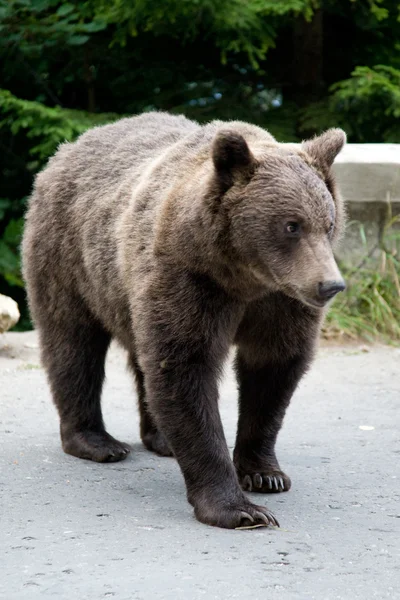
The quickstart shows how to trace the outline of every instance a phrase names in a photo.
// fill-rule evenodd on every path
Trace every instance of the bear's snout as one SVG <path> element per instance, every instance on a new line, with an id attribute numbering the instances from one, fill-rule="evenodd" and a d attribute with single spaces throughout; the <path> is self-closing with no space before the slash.
<path id="1" fill-rule="evenodd" d="M 338 293 L 345 290 L 346 286 L 345 282 L 342 280 L 337 281 L 332 281 L 320 282 L 318 285 L 318 295 L 321 300 L 327 301 L 331 299 Z"/>

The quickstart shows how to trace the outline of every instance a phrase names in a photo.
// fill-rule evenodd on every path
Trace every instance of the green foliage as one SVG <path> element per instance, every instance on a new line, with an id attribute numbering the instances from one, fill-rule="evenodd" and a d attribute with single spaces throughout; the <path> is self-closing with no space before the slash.
<path id="1" fill-rule="evenodd" d="M 351 338 L 356 339 L 361 337 L 370 342 L 379 339 L 400 344 L 400 228 L 400 216 L 389 220 L 384 232 L 381 243 L 365 254 L 365 258 L 356 267 L 342 266 L 342 271 L 347 282 L 347 291 L 335 301 L 331 310 L 328 314 L 324 330 L 325 337 L 330 339 Z M 360 229 L 361 239 L 366 238 L 361 224 Z"/>
<path id="2" fill-rule="evenodd" d="M 123 0 L 93 0 L 65 2 L 61 0 L 0 0 L 1 29 L 6 33 L 6 44 L 16 44 L 22 53 L 41 52 L 44 48 L 64 44 L 80 46 L 88 42 L 92 34 L 104 30 L 110 25 L 116 25 L 112 33 L 112 42 L 125 47 L 130 37 L 136 37 L 141 32 L 150 33 L 157 37 L 172 37 L 186 43 L 200 37 L 211 41 L 221 50 L 224 62 L 229 52 L 245 53 L 254 67 L 263 58 L 267 49 L 273 47 L 278 21 L 274 20 L 292 14 L 302 14 L 310 18 L 316 0 L 249 0 L 245 2 L 241 0 L 138 0 L 130 2 Z"/>
<path id="3" fill-rule="evenodd" d="M 23 282 L 21 277 L 20 268 L 19 248 L 22 236 L 23 224 L 23 219 L 16 220 L 12 219 L 8 223 L 0 240 L 0 276 L 3 276 L 6 281 L 9 285 L 23 287 Z"/>
<path id="4" fill-rule="evenodd" d="M 332 104 L 336 112 L 342 111 L 346 116 L 347 128 L 351 136 L 362 142 L 370 141 L 400 142 L 400 71 L 390 66 L 379 65 L 372 68 L 365 66 L 356 68 L 352 74 L 351 78 L 340 82 L 332 86 Z"/>
<path id="5" fill-rule="evenodd" d="M 129 37 L 136 36 L 141 32 L 150 32 L 155 36 L 170 36 L 181 40 L 184 44 L 201 35 L 204 42 L 212 40 L 221 51 L 223 63 L 227 61 L 227 55 L 231 52 L 237 53 L 244 52 L 254 67 L 263 59 L 267 50 L 275 45 L 277 17 L 281 18 L 291 14 L 302 14 L 309 18 L 315 4 L 314 0 L 251 0 L 185 0 L 139 0 L 135 2 L 127 2 L 123 0 L 97 0 L 92 3 L 97 15 L 106 22 L 119 24 L 113 41 L 125 46 Z"/>
<path id="6" fill-rule="evenodd" d="M 86 43 L 90 38 L 91 34 L 105 29 L 106 24 L 102 19 L 93 18 L 85 2 L 81 3 L 75 2 L 62 2 L 58 0 L 0 0 L 0 8 L 1 30 L 3 34 L 2 43 L 11 46 L 15 44 L 22 53 L 41 53 L 45 49 L 50 49 L 63 44 L 74 46 L 79 46 Z"/>
<path id="7" fill-rule="evenodd" d="M 352 73 L 350 78 L 337 83 L 330 87 L 331 96 L 325 100 L 311 105 L 302 112 L 301 131 L 321 131 L 331 126 L 341 126 L 346 130 L 350 141 L 400 143 L 400 70 L 386 65 L 378 65 L 372 68 L 364 66 L 356 68 Z"/>
<path id="8" fill-rule="evenodd" d="M 84 111 L 62 109 L 58 107 L 50 108 L 40 103 L 19 99 L 12 95 L 9 91 L 0 89 L 0 128 L 8 129 L 14 137 L 23 131 L 28 141 L 33 140 L 34 145 L 29 147 L 29 154 L 40 162 L 33 165 L 38 166 L 53 154 L 59 144 L 65 141 L 71 141 L 90 127 L 115 120 L 119 116 L 114 114 L 91 114 Z"/>

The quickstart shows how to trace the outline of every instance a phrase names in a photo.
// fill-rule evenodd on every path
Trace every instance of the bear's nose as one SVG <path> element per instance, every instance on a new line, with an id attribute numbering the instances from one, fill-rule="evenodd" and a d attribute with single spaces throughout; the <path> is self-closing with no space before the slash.
<path id="1" fill-rule="evenodd" d="M 321 299 L 328 300 L 334 297 L 338 293 L 345 290 L 346 286 L 344 281 L 343 280 L 339 281 L 334 281 L 320 282 L 318 285 L 318 293 Z"/>

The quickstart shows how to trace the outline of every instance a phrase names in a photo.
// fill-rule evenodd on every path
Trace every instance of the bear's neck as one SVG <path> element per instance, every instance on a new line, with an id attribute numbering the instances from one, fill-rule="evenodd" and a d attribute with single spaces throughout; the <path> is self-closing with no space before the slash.
<path id="1" fill-rule="evenodd" d="M 165 257 L 168 262 L 187 270 L 209 276 L 229 294 L 245 302 L 252 301 L 274 291 L 268 278 L 264 278 L 254 267 L 242 261 L 231 242 L 229 218 L 223 206 L 213 207 L 193 191 L 192 195 L 178 195 L 171 194 L 164 202 L 159 215 L 156 231 L 155 253 L 160 257 Z"/>

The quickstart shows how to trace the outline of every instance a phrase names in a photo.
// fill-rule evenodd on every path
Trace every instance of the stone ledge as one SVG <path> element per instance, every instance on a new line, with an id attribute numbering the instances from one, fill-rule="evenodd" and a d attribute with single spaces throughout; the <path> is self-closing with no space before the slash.
<path id="1" fill-rule="evenodd" d="M 378 245 L 389 219 L 400 214 L 400 144 L 347 144 L 335 160 L 334 169 L 342 196 L 345 200 L 348 214 L 348 223 L 345 235 L 337 253 L 339 258 L 349 265 L 358 264 L 372 249 Z M 373 256 L 378 260 L 380 252 L 375 252 Z M 394 227 L 399 228 L 400 223 Z M 360 233 L 361 227 L 364 235 Z"/>
<path id="2" fill-rule="evenodd" d="M 334 168 L 342 194 L 347 202 L 358 202 L 367 203 L 371 202 L 394 203 L 400 202 L 400 144 L 347 144 L 335 160 Z"/>

